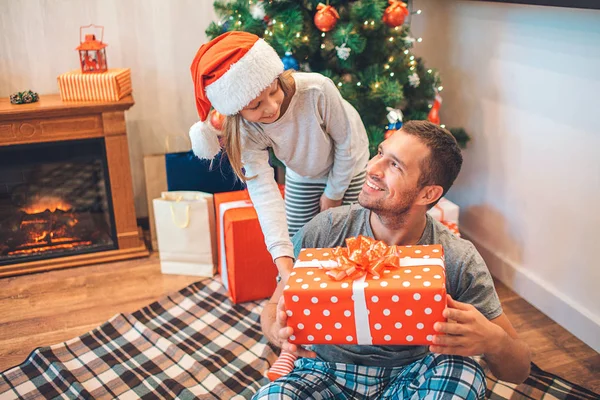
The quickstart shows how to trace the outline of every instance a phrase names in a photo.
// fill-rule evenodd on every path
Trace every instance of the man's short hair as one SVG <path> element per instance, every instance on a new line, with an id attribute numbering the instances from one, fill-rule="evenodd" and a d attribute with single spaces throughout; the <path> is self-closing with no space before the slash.
<path id="1" fill-rule="evenodd" d="M 401 131 L 407 134 L 418 137 L 430 150 L 430 154 L 428 158 L 424 159 L 421 165 L 421 175 L 418 182 L 420 188 L 429 185 L 440 185 L 443 189 L 443 197 L 451 187 L 459 173 L 462 165 L 463 158 L 457 142 L 453 135 L 447 130 L 429 121 L 415 120 L 406 122 L 402 127 Z"/>

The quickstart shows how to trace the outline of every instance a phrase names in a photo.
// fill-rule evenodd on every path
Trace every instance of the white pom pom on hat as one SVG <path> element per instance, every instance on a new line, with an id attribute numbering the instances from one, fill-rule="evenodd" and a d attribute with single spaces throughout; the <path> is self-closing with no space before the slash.
<path id="1" fill-rule="evenodd" d="M 200 158 L 213 159 L 221 149 L 218 145 L 218 132 L 207 119 L 211 106 L 225 116 L 235 115 L 251 102 L 283 72 L 284 68 L 281 60 L 273 48 L 257 36 L 246 32 L 232 31 L 224 34 L 201 46 L 192 63 L 191 70 L 194 84 L 197 110 L 201 121 L 190 128 L 190 136 L 194 153 Z"/>
<path id="2" fill-rule="evenodd" d="M 213 159 L 222 150 L 218 139 L 219 131 L 213 127 L 209 120 L 204 122 L 200 121 L 190 127 L 189 134 L 193 151 L 196 156 L 201 159 Z"/>

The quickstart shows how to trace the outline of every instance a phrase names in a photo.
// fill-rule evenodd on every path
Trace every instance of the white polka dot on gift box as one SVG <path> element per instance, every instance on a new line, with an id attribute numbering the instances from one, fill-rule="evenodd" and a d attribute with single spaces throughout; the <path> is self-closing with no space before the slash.
<path id="1" fill-rule="evenodd" d="M 352 294 L 352 280 L 335 281 L 325 274 L 326 271 L 317 267 L 307 268 L 294 268 L 294 275 L 288 282 L 284 293 L 288 326 L 294 328 L 294 338 L 291 342 L 297 344 L 356 344 L 356 330 L 354 316 L 354 306 L 351 298 Z M 333 259 L 332 249 L 323 248 L 321 249 L 302 249 L 297 261 L 329 261 Z"/>
<path id="2" fill-rule="evenodd" d="M 435 322 L 443 320 L 442 312 L 445 307 L 445 276 L 444 269 L 440 266 L 432 263 L 419 266 L 411 265 L 402 267 L 398 269 L 389 269 L 388 273 L 384 272 L 380 279 L 372 280 L 365 290 L 368 307 L 370 311 L 369 320 L 374 344 L 386 345 L 395 344 L 422 345 L 431 343 L 431 339 L 435 333 L 432 326 Z M 427 260 L 443 258 L 443 248 L 437 244 L 428 246 L 412 246 L 398 247 L 402 250 L 401 257 L 410 260 L 417 258 Z"/>

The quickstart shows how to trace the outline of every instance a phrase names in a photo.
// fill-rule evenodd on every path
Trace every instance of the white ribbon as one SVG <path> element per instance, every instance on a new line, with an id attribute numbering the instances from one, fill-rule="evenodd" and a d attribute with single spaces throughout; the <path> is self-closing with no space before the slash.
<path id="1" fill-rule="evenodd" d="M 366 275 L 361 276 L 363 277 L 354 280 L 352 287 L 354 302 L 354 317 L 356 329 L 357 340 L 357 344 L 362 345 L 372 345 L 372 338 L 370 330 L 370 325 L 368 309 L 366 301 L 365 286 Z"/>
<path id="2" fill-rule="evenodd" d="M 356 329 L 357 344 L 362 345 L 372 345 L 372 338 L 371 334 L 368 308 L 366 302 L 365 285 L 367 273 L 361 277 L 354 280 L 352 286 L 354 313 L 354 317 Z M 400 258 L 400 267 L 407 267 L 437 265 L 445 268 L 444 262 L 440 254 L 440 258 L 420 258 L 408 257 Z M 316 260 L 310 261 L 298 261 L 294 264 L 294 268 L 314 268 L 335 267 L 339 265 L 335 260 L 326 260 L 324 261 Z"/>
<path id="3" fill-rule="evenodd" d="M 252 207 L 252 203 L 248 200 L 239 200 L 236 201 L 221 203 L 219 207 L 220 244 L 219 248 L 220 252 L 221 268 L 221 276 L 222 282 L 225 288 L 229 290 L 228 280 L 227 265 L 225 246 L 224 221 L 224 216 L 225 212 L 231 209 L 243 208 L 248 207 Z"/>

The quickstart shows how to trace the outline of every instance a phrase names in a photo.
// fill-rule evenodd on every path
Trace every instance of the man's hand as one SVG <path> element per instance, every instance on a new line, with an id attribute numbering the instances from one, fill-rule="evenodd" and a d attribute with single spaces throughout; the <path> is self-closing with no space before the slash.
<path id="1" fill-rule="evenodd" d="M 491 322 L 484 316 L 472 305 L 453 300 L 451 296 L 447 294 L 448 306 L 443 313 L 443 317 L 456 322 L 438 322 L 433 326 L 436 331 L 446 335 L 435 335 L 433 339 L 433 345 L 430 346 L 430 351 L 435 353 L 452 355 L 471 356 L 496 352 L 508 338 L 508 334 L 499 326 Z"/>
<path id="2" fill-rule="evenodd" d="M 277 304 L 276 319 L 274 324 L 270 328 L 271 333 L 269 336 L 270 341 L 284 350 L 300 357 L 307 357 L 312 358 L 316 357 L 316 353 L 307 350 L 294 344 L 288 342 L 289 337 L 293 334 L 293 328 L 286 326 L 287 322 L 287 315 L 285 310 L 284 299 L 282 295 Z"/>
<path id="3" fill-rule="evenodd" d="M 342 199 L 338 200 L 332 200 L 328 198 L 325 194 L 323 194 L 320 199 L 320 211 L 322 212 L 330 208 L 337 207 L 342 205 Z"/>

